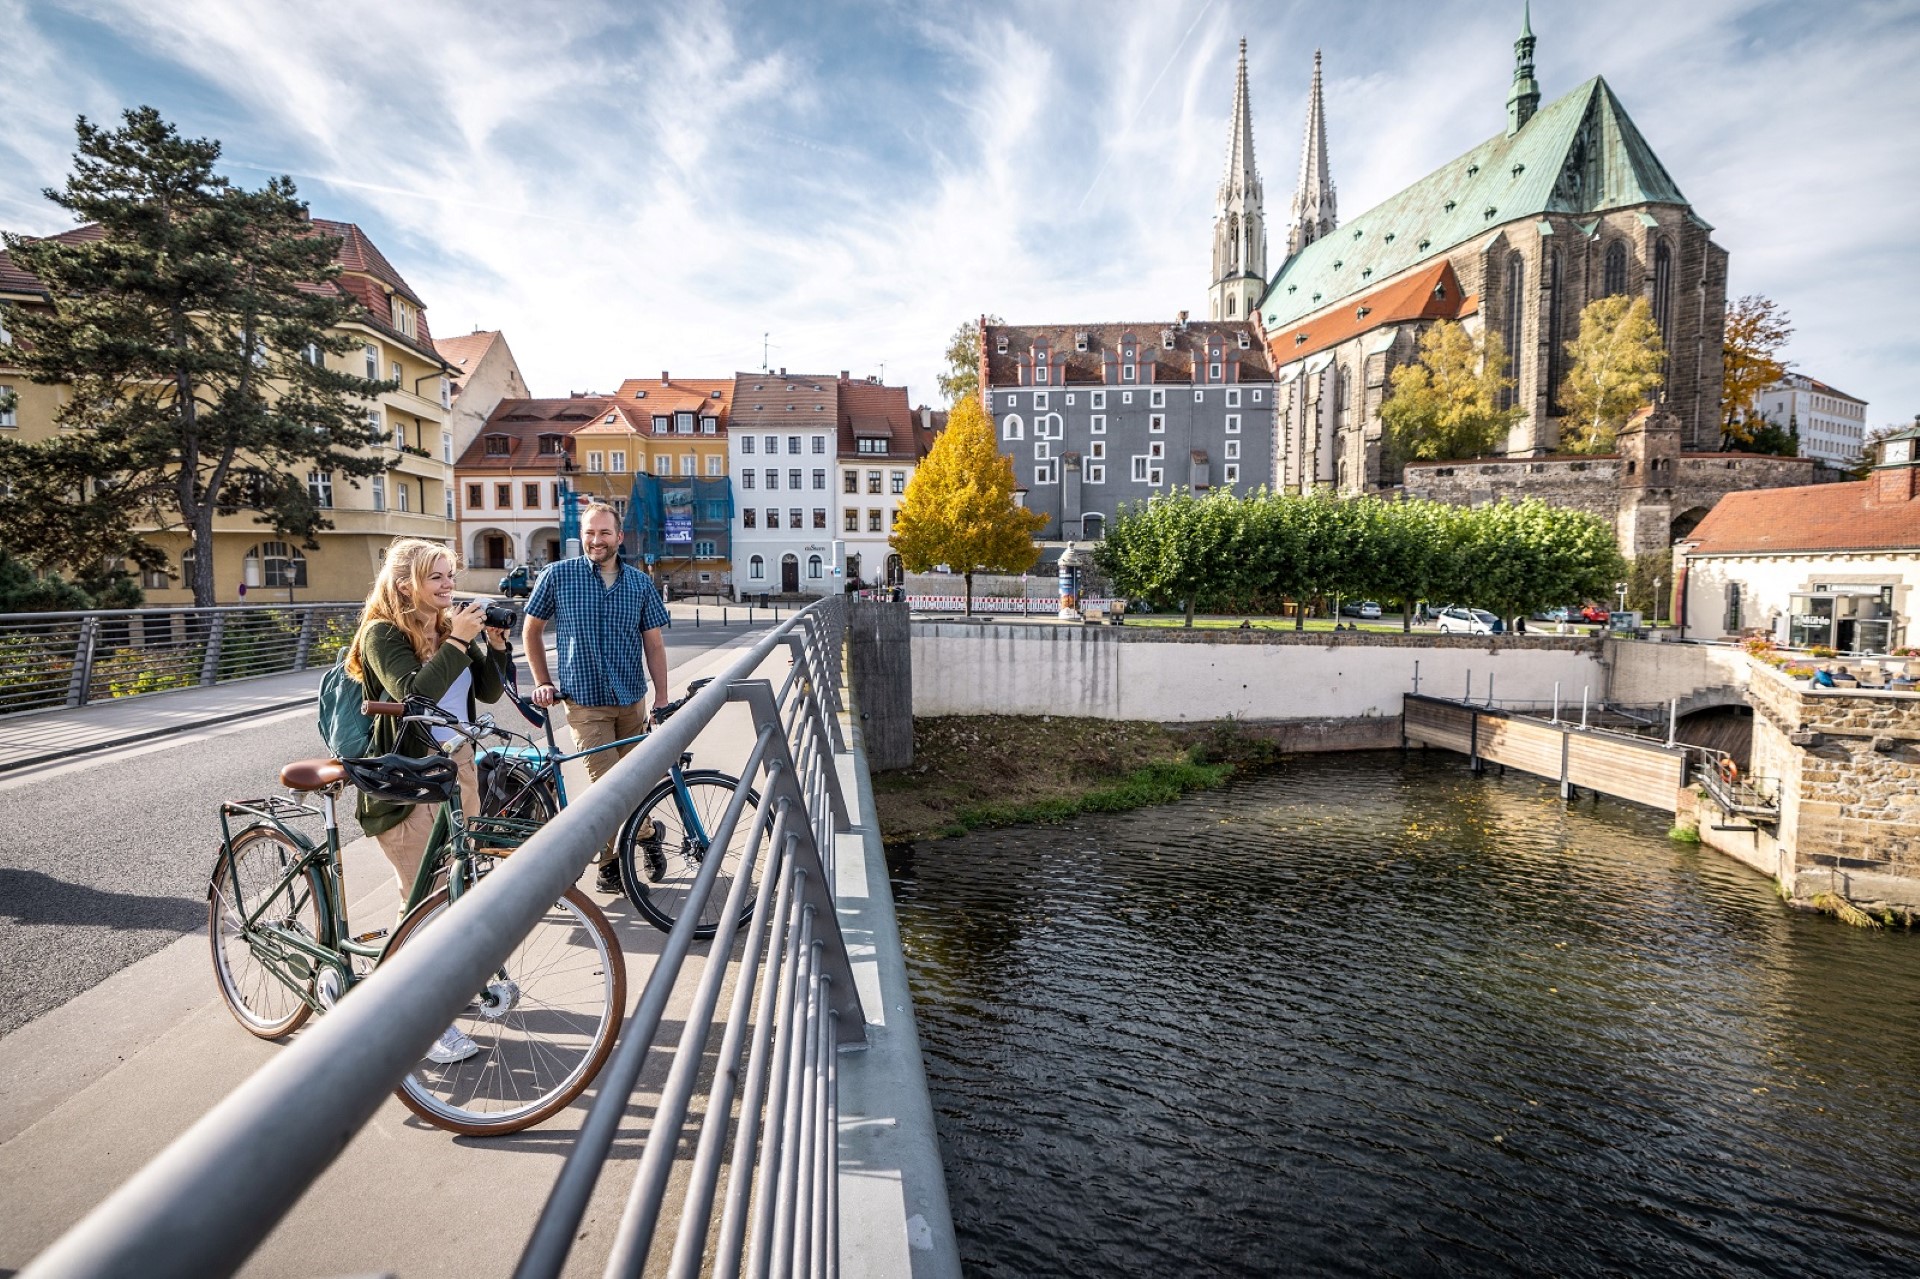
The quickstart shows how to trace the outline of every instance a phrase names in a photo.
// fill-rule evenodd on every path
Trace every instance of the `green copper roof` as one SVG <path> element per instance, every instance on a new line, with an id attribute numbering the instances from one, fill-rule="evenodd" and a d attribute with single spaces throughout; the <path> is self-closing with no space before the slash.
<path id="1" fill-rule="evenodd" d="M 1585 214 L 1641 204 L 1688 204 L 1604 80 L 1597 76 L 1539 111 L 1514 135 L 1499 134 L 1294 254 L 1281 265 L 1261 305 L 1266 332 L 1278 332 L 1333 301 L 1372 287 L 1425 260 L 1511 223 L 1545 214 Z"/>

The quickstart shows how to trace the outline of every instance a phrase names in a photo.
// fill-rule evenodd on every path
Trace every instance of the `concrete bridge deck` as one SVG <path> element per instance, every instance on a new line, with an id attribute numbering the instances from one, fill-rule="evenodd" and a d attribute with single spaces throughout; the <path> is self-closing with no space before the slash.
<path id="1" fill-rule="evenodd" d="M 0 1040 L 0 1275 L 23 1266 L 284 1046 L 253 1039 L 234 1023 L 214 990 L 204 932 L 192 932 Z M 261 1275 L 395 1274 L 412 1276 L 509 1274 L 594 1093 L 547 1123 L 506 1139 L 462 1139 L 424 1125 L 395 1100 L 387 1103 L 251 1259 L 243 1273 Z M 869 784 L 857 749 L 841 766 L 857 825 L 837 840 L 839 902 L 869 1027 L 869 1050 L 847 1056 L 841 1067 L 842 1271 L 851 1275 L 957 1274 L 957 1262 Z M 66 714 L 111 716 L 111 725 L 89 729 L 97 740 L 140 739 L 172 727 L 310 701 L 315 673 L 170 695 Z M 655 1049 L 570 1258 L 568 1273 L 599 1272 L 631 1183 L 669 1052 Z M 390 872 L 371 839 L 345 849 L 351 918 L 385 918 L 395 905 Z M 627 957 L 631 1006 L 666 940 L 621 899 L 595 894 L 618 931 Z M 700 764 L 737 770 L 752 741 L 745 715 L 728 710 L 698 744 Z M 733 644 L 675 667 L 674 685 L 723 670 L 740 655 Z M 71 764 L 75 788 L 108 788 L 112 754 Z M 679 984 L 661 1042 L 671 1044 L 699 969 L 697 955 Z M 209 812 L 208 861 L 218 835 Z"/>

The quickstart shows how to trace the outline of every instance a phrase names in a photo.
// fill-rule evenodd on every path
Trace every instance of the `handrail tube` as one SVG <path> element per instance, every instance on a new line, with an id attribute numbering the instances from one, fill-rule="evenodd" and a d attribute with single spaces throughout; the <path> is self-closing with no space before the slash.
<path id="1" fill-rule="evenodd" d="M 782 975 L 782 992 L 773 1056 L 767 1065 L 771 1082 L 766 1105 L 767 1123 L 753 1185 L 751 1225 L 744 1259 L 744 1272 L 752 1279 L 765 1275 L 771 1243 L 780 1167 L 788 1137 L 784 1120 L 791 1087 L 790 1068 L 795 1036 L 794 1019 L 804 972 L 803 962 L 810 942 L 813 908 L 805 901 L 807 872 L 799 867 L 797 859 L 791 865 L 795 899 L 794 918 L 789 924 L 786 960 Z"/>
<path id="2" fill-rule="evenodd" d="M 693 944 L 698 910 L 684 907 L 633 1012 L 627 1019 L 620 1042 L 598 1075 L 595 1099 L 541 1211 L 515 1270 L 515 1279 L 559 1275 L 621 1122 L 632 1092 L 672 993 L 675 978 Z M 771 747 L 772 727 L 762 729 L 720 824 L 729 838 L 744 807 L 752 779 Z M 763 807 L 748 838 L 756 842 L 771 813 Z M 702 875 L 721 860 L 716 858 L 702 867 Z"/>
<path id="3" fill-rule="evenodd" d="M 798 621 L 796 614 L 767 634 L 719 681 L 700 693 L 489 875 L 487 892 L 465 895 L 449 912 L 462 926 L 430 928 L 378 968 L 356 997 L 344 1001 L 285 1051 L 278 1054 L 27 1266 L 23 1276 L 203 1276 L 236 1270 L 384 1101 L 423 1050 L 583 870 L 590 850 L 603 844 L 724 704 L 733 678 L 748 675 Z"/>
<path id="4" fill-rule="evenodd" d="M 758 844 L 748 847 L 733 881 L 708 951 L 708 962 L 683 1023 L 681 1037 L 654 1110 L 647 1140 L 604 1269 L 609 1276 L 638 1275 L 644 1269 L 707 1039 L 711 1033 L 711 1020 L 725 979 Z M 787 843 L 791 808 L 781 802 L 767 844 L 770 849 Z M 716 875 L 721 858 L 711 858 L 699 876 L 710 881 Z M 689 901 L 681 919 L 697 919 L 701 912 Z M 723 1122 L 723 1118 L 709 1111 L 708 1122 Z M 740 981 L 751 982 L 751 971 L 742 971 Z M 621 1095 L 618 1099 L 623 1108 L 631 1095 Z M 764 920 L 753 923 L 756 932 L 764 927 Z"/>
<path id="5" fill-rule="evenodd" d="M 804 1009 L 795 1007 L 796 1031 L 787 1067 L 789 1074 L 788 1104 L 782 1116 L 783 1134 L 769 1274 L 783 1276 L 791 1274 L 799 1219 L 800 1169 L 809 1163 L 810 1111 L 809 1065 L 813 1056 L 820 1001 L 819 966 L 820 944 L 811 927 L 818 916 L 810 907 L 803 919 L 806 946 L 804 967 L 795 976 L 803 991 L 796 991 L 796 1001 L 804 993 Z"/>
<path id="6" fill-rule="evenodd" d="M 832 1163 L 834 1134 L 830 1126 L 832 1111 L 831 1084 L 832 1064 L 836 1055 L 832 1045 L 834 1013 L 829 1007 L 822 1016 L 816 1051 L 814 1086 L 816 1093 L 815 1124 L 815 1165 L 809 1192 L 812 1210 L 809 1229 L 812 1259 L 809 1267 L 811 1274 L 824 1275 L 828 1269 L 825 1249 L 832 1179 L 828 1172 Z"/>
<path id="7" fill-rule="evenodd" d="M 780 866 L 774 935 L 784 940 L 781 945 L 768 948 L 767 966 L 754 1021 L 746 1073 L 746 1087 L 741 1100 L 741 1124 L 735 1135 L 729 1167 L 729 1182 L 715 1250 L 714 1271 L 717 1275 L 738 1273 L 748 1223 L 746 1208 L 756 1148 L 759 1142 L 761 1114 L 769 1083 L 767 1053 L 775 1051 L 774 1033 L 787 988 L 783 979 L 790 943 L 796 934 L 791 924 L 798 900 L 793 872 L 797 859 L 787 859 Z"/>
<path id="8" fill-rule="evenodd" d="M 722 1150 L 729 1125 L 754 990 L 768 976 L 761 973 L 761 959 L 767 937 L 779 921 L 775 917 L 770 925 L 750 928 L 739 964 L 739 973 L 715 1067 L 707 1109 L 709 1121 L 703 1125 L 689 1173 L 687 1191 L 669 1267 L 669 1276 L 697 1276 L 706 1241 Z M 770 842 L 773 853 L 761 875 L 755 903 L 755 922 L 768 921 L 779 877 L 774 870 L 782 860 L 780 850 Z"/>

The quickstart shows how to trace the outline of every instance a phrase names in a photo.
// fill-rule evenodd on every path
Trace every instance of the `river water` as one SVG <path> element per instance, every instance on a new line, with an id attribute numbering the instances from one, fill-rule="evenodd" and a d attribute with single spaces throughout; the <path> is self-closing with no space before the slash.
<path id="1" fill-rule="evenodd" d="M 1766 880 L 1713 852 L 1669 843 L 1664 816 L 1619 803 L 1563 805 L 1552 786 L 1519 776 L 1471 778 L 1458 756 L 1314 756 L 1173 805 L 1054 827 L 1010 829 L 892 850 L 892 874 L 955 1219 L 968 1274 L 1920 1274 L 1920 935 L 1855 929 L 1783 906 Z"/>

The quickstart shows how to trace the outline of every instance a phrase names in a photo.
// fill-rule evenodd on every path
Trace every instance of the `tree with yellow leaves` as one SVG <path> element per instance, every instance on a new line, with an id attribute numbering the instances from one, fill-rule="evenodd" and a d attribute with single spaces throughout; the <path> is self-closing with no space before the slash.
<path id="1" fill-rule="evenodd" d="M 1478 457 L 1503 451 L 1509 429 L 1526 413 L 1520 406 L 1500 407 L 1501 394 L 1515 385 L 1507 375 L 1508 359 L 1498 334 L 1486 333 L 1477 339 L 1458 323 L 1441 319 L 1420 337 L 1418 361 L 1393 369 L 1390 394 L 1379 412 L 1397 457 L 1407 460 L 1442 460 Z"/>
<path id="2" fill-rule="evenodd" d="M 961 573 L 965 580 L 967 613 L 971 615 L 973 575 L 977 572 L 1023 573 L 1039 558 L 1033 536 L 1046 522 L 1045 516 L 1014 504 L 1015 479 L 1011 459 L 998 453 L 992 422 L 976 395 L 957 401 L 943 430 L 908 485 L 890 541 L 908 571 L 925 572 L 942 563 Z"/>
<path id="3" fill-rule="evenodd" d="M 1646 298 L 1618 294 L 1592 301 L 1581 313 L 1578 337 L 1565 346 L 1571 360 L 1560 397 L 1566 412 L 1562 427 L 1562 447 L 1572 452 L 1601 453 L 1612 450 L 1618 428 L 1664 384 L 1665 346 Z"/>
<path id="4" fill-rule="evenodd" d="M 1777 355 L 1793 332 L 1787 316 L 1769 297 L 1747 294 L 1728 307 L 1724 330 L 1723 447 L 1752 444 L 1756 433 L 1768 425 L 1757 409 L 1760 394 L 1785 375 L 1786 365 Z"/>

